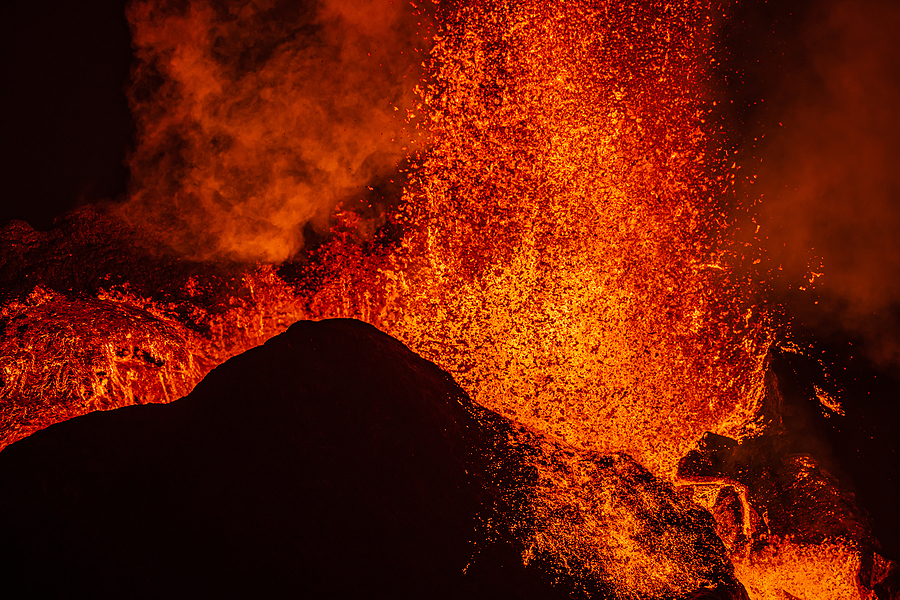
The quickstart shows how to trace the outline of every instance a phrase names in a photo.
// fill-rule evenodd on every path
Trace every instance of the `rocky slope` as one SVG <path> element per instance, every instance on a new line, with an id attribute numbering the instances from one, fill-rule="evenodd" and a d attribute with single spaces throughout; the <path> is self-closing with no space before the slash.
<path id="1" fill-rule="evenodd" d="M 106 597 L 267 596 L 433 598 L 745 598 L 709 516 L 625 456 L 582 455 L 473 405 L 449 376 L 387 335 L 357 321 L 298 322 L 286 332 L 214 369 L 187 397 L 166 405 L 133 406 L 79 417 L 35 433 L 0 452 L 0 535 L 4 540 L 0 565 L 4 590 L 16 597 L 66 597 L 73 594 Z"/>

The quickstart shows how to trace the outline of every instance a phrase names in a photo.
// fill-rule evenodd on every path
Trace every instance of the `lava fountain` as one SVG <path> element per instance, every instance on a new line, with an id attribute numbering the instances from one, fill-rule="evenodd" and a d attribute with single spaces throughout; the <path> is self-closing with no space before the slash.
<path id="1" fill-rule="evenodd" d="M 430 131 L 397 217 L 407 231 L 400 249 L 383 260 L 368 261 L 337 278 L 312 298 L 315 316 L 352 316 L 373 322 L 448 370 L 479 403 L 585 449 L 626 451 L 658 474 L 672 474 L 675 464 L 706 430 L 737 437 L 753 433 L 764 394 L 763 361 L 771 339 L 765 315 L 755 306 L 745 250 L 729 243 L 734 208 L 727 201 L 735 175 L 715 152 L 708 71 L 716 14 L 705 4 L 500 2 L 445 8 L 438 14 L 444 25 L 432 49 L 429 81 L 418 107 Z"/>

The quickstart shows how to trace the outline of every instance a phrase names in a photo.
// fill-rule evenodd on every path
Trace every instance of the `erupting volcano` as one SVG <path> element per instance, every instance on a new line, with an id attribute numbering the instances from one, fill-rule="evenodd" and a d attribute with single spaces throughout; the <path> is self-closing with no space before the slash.
<path id="1" fill-rule="evenodd" d="M 736 156 L 744 141 L 720 77 L 731 10 L 713 2 L 490 0 L 408 3 L 373 0 L 132 0 L 126 9 L 134 54 L 127 94 L 135 126 L 126 196 L 70 210 L 44 232 L 14 220 L 0 230 L 0 410 L 0 529 L 7 540 L 3 563 L 14 588 L 52 569 L 43 592 L 56 593 L 74 582 L 104 596 L 131 584 L 139 597 L 170 593 L 166 576 L 192 592 L 355 594 L 443 597 L 656 598 L 879 599 L 900 597 L 900 574 L 879 506 L 862 503 L 818 428 L 821 420 L 854 422 L 853 391 L 777 304 L 785 274 L 766 242 L 753 173 Z M 886 463 L 886 506 L 896 501 L 896 458 Z M 106 494 L 121 494 L 123 506 L 97 509 Z M 800 276 L 805 288 L 821 275 L 811 269 Z"/>

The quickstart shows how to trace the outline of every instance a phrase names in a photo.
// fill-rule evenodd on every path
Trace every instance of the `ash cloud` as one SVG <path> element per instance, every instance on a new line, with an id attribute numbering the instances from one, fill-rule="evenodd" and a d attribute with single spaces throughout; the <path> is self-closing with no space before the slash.
<path id="1" fill-rule="evenodd" d="M 769 255 L 782 266 L 795 291 L 813 272 L 823 273 L 797 313 L 806 323 L 832 332 L 842 330 L 867 339 L 873 357 L 884 363 L 900 364 L 900 347 L 897 340 L 900 293 L 900 123 L 897 112 L 900 101 L 900 44 L 896 43 L 900 25 L 900 8 L 888 2 L 853 2 L 844 0 L 816 5 L 805 17 L 801 27 L 802 67 L 786 72 L 778 93 L 771 98 L 779 107 L 761 150 L 758 191 L 762 191 L 761 217 Z"/>
<path id="2" fill-rule="evenodd" d="M 126 160 L 131 173 L 129 198 L 115 209 L 127 220 L 149 231 L 165 247 L 190 258 L 277 261 L 286 259 L 303 247 L 302 228 L 309 223 L 322 228 L 337 203 L 360 196 L 368 183 L 392 174 L 413 140 L 407 118 L 421 74 L 423 35 L 410 5 L 386 0 L 238 0 L 136 0 L 126 9 L 136 56 L 128 95 L 136 128 L 136 146 Z"/>

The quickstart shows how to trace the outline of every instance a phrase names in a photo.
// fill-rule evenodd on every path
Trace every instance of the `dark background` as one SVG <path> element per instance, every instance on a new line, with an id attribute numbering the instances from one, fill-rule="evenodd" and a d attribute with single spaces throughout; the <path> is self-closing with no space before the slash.
<path id="1" fill-rule="evenodd" d="M 763 241 L 763 263 L 774 269 L 783 264 L 784 270 L 765 273 L 769 306 L 785 323 L 780 332 L 782 340 L 792 342 L 803 354 L 782 353 L 774 362 L 785 396 L 784 417 L 792 451 L 809 452 L 851 492 L 871 516 L 874 531 L 888 557 L 900 560 L 900 448 L 900 353 L 900 297 L 897 292 L 900 233 L 890 229 L 900 213 L 900 172 L 880 171 L 857 158 L 874 147 L 891 169 L 898 155 L 894 111 L 900 96 L 900 67 L 887 47 L 896 45 L 891 28 L 898 10 L 879 0 L 795 0 L 784 2 L 755 0 L 736 3 L 721 32 L 725 44 L 718 76 L 730 110 L 726 111 L 737 161 L 750 173 L 760 172 L 759 184 L 738 189 L 738 196 L 747 201 L 763 195 L 759 221 L 771 236 Z M 835 182 L 823 197 L 797 211 L 794 189 L 806 177 L 828 178 L 829 162 L 843 155 L 855 169 L 850 168 L 851 183 Z M 830 414 L 817 403 L 815 386 L 841 401 L 845 416 Z M 811 231 L 806 254 L 791 246 L 791 229 Z M 814 287 L 806 285 L 801 269 L 806 263 L 825 274 Z M 837 6 L 845 9 L 844 17 L 860 19 L 843 29 L 831 11 Z M 869 209 L 883 217 L 886 232 L 874 227 L 864 216 Z M 804 113 L 823 117 L 818 131 L 802 123 Z M 784 161 L 786 173 L 763 167 L 762 161 Z M 835 95 L 835 81 L 847 85 Z M 866 43 L 866 27 L 871 27 L 871 43 Z M 856 121 L 862 111 L 874 116 Z M 832 67 L 824 57 L 837 59 Z M 790 173 L 811 166 L 808 172 Z"/>
<path id="2" fill-rule="evenodd" d="M 51 227 L 54 217 L 84 202 L 120 197 L 126 192 L 127 170 L 122 163 L 133 133 L 124 88 L 128 78 L 131 59 L 130 34 L 124 14 L 124 0 L 76 0 L 65 3 L 36 0 L 28 2 L 0 2 L 0 153 L 0 223 L 21 218 L 40 231 Z"/>

